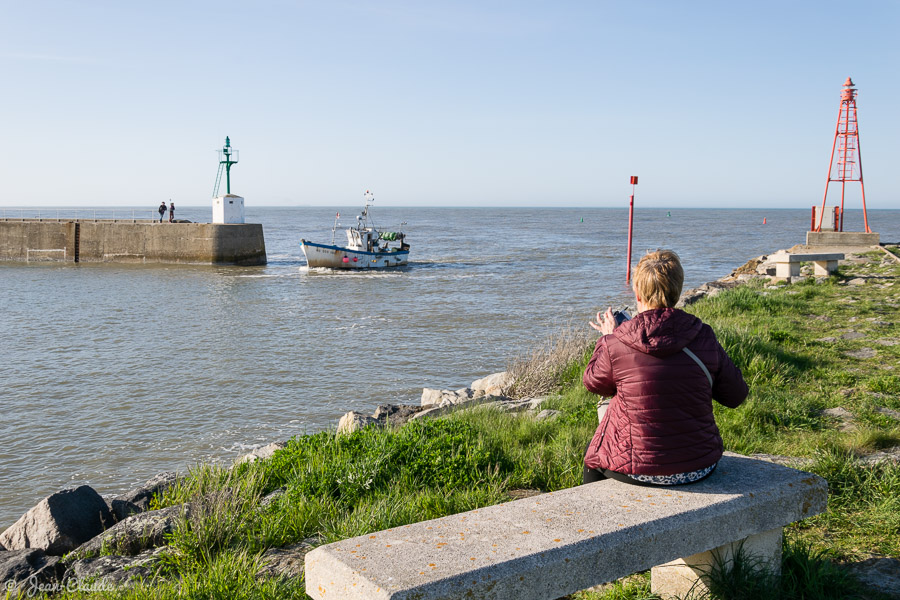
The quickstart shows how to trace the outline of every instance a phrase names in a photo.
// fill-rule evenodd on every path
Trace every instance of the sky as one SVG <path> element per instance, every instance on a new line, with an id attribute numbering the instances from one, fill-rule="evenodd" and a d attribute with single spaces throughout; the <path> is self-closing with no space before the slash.
<path id="1" fill-rule="evenodd" d="M 232 192 L 244 196 L 247 206 L 358 205 L 370 189 L 381 206 L 627 206 L 631 175 L 639 176 L 635 202 L 658 207 L 766 207 L 807 208 L 822 201 L 843 82 L 850 75 L 858 87 L 859 128 L 868 208 L 900 208 L 900 169 L 896 167 L 900 127 L 900 1 L 615 1 L 360 1 L 123 1 L 0 0 L 0 206 L 155 207 L 162 199 L 189 207 L 210 204 L 225 136 L 239 152 L 239 163 L 232 168 Z M 846 208 L 862 208 L 857 184 L 848 185 Z M 839 198 L 833 183 L 828 199 Z"/>

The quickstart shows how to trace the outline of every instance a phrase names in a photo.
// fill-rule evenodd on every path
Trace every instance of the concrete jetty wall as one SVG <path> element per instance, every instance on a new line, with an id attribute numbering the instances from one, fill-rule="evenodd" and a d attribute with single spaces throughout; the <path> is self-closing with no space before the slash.
<path id="1" fill-rule="evenodd" d="M 171 263 L 202 264 L 227 264 L 247 266 L 267 264 L 262 224 L 160 223 L 148 220 L 77 220 L 55 219 L 0 219 L 0 261 L 35 262 L 43 261 L 60 262 Z"/>

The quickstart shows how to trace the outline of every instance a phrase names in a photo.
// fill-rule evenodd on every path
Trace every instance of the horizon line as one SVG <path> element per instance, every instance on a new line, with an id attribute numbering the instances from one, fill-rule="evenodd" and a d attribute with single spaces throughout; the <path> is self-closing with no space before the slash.
<path id="1" fill-rule="evenodd" d="M 371 205 L 383 208 L 489 209 L 629 209 L 628 205 L 485 205 L 442 205 L 386 204 Z M 108 210 L 119 209 L 156 211 L 156 206 L 140 205 L 49 205 L 23 205 L 0 206 L 0 210 L 30 210 L 43 209 L 66 210 Z M 669 210 L 678 209 L 749 210 L 811 210 L 807 207 L 723 206 L 695 205 L 641 205 L 638 210 L 653 209 Z M 256 208 L 340 208 L 357 205 L 355 202 L 345 204 L 265 204 L 245 206 L 245 209 Z M 212 209 L 211 205 L 179 204 L 180 209 Z M 888 208 L 870 207 L 866 210 L 900 210 L 900 208 Z M 846 208 L 845 211 L 863 211 L 859 208 Z"/>

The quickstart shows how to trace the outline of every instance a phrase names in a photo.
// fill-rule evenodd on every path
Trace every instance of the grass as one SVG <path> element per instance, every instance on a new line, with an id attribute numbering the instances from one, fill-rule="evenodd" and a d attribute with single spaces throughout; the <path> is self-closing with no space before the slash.
<path id="1" fill-rule="evenodd" d="M 301 580 L 258 575 L 264 551 L 304 541 L 314 545 L 507 501 L 523 490 L 553 491 L 580 484 L 582 453 L 596 426 L 595 398 L 579 382 L 593 343 L 566 331 L 511 369 L 520 376 L 518 395 L 552 394 L 542 407 L 562 411 L 556 419 L 539 421 L 526 414 L 509 414 L 483 407 L 459 412 L 443 419 L 414 421 L 398 429 L 367 428 L 343 437 L 329 431 L 295 438 L 271 458 L 230 469 L 199 465 L 155 503 L 161 507 L 190 502 L 192 508 L 168 540 L 167 551 L 156 567 L 157 579 L 101 596 L 116 598 L 306 598 Z M 751 386 L 750 399 L 736 410 L 716 408 L 716 416 L 727 448 L 736 452 L 776 454 L 806 459 L 805 467 L 829 480 L 829 505 L 826 513 L 786 528 L 781 579 L 772 581 L 751 572 L 747 560 L 721 566 L 711 598 L 767 597 L 790 599 L 852 598 L 856 584 L 837 564 L 878 554 L 900 558 L 900 467 L 895 463 L 865 464 L 859 458 L 878 450 L 900 445 L 900 422 L 883 409 L 900 411 L 900 346 L 884 344 L 900 338 L 896 315 L 900 300 L 899 265 L 873 256 L 868 263 L 844 267 L 826 281 L 766 287 L 761 283 L 746 284 L 688 307 L 711 325 Z M 648 574 L 639 574 L 596 590 L 574 594 L 578 600 L 651 599 Z M 847 411 L 852 421 L 828 415 L 827 408 Z M 875 359 L 853 357 L 865 347 L 875 349 Z M 66 598 L 98 597 L 88 592 L 63 593 Z M 865 276 L 865 285 L 848 286 L 847 279 Z"/>

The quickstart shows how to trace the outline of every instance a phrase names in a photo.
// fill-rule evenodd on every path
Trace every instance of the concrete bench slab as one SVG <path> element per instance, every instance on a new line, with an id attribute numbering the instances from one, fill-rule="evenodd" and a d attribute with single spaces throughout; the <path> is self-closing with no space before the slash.
<path id="1" fill-rule="evenodd" d="M 781 252 L 773 254 L 770 258 L 776 264 L 776 279 L 787 279 L 800 276 L 800 262 L 814 262 L 814 275 L 825 277 L 835 271 L 839 260 L 844 260 L 845 255 L 841 253 L 792 253 Z"/>
<path id="2" fill-rule="evenodd" d="M 608 480 L 357 537 L 318 547 L 305 558 L 306 593 L 316 600 L 359 599 L 446 600 L 468 598 L 491 600 L 553 599 L 637 572 L 709 551 L 749 538 L 750 550 L 758 537 L 771 564 L 775 535 L 780 558 L 780 528 L 826 509 L 827 483 L 818 476 L 762 461 L 727 453 L 714 474 L 700 483 L 672 488 L 641 487 Z M 685 584 L 698 581 L 689 564 L 664 566 L 654 591 L 664 596 L 683 592 Z"/>

